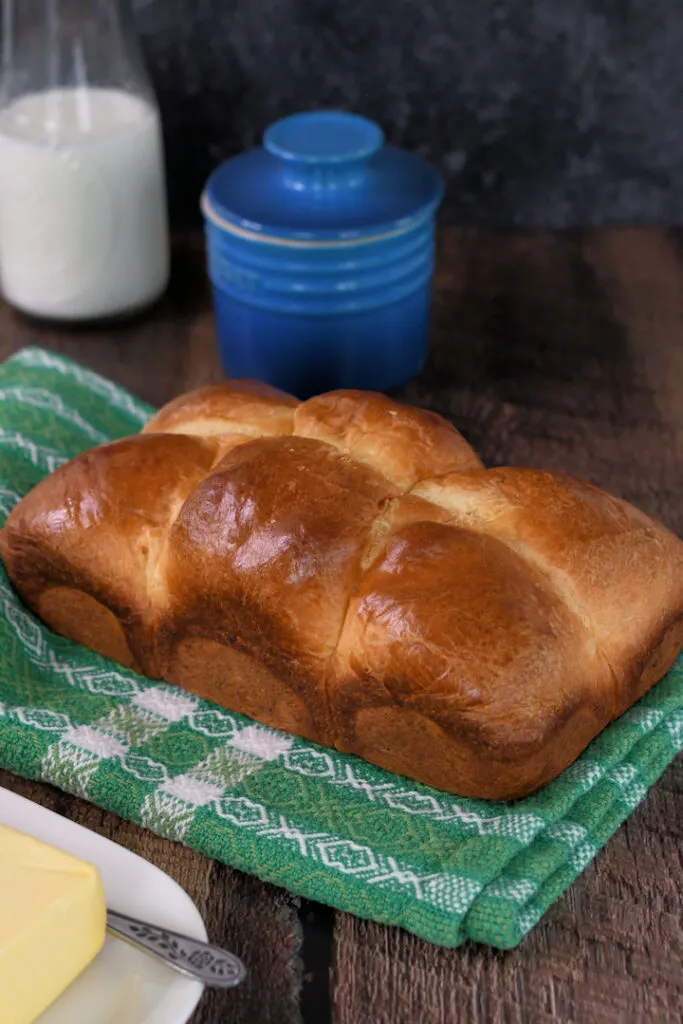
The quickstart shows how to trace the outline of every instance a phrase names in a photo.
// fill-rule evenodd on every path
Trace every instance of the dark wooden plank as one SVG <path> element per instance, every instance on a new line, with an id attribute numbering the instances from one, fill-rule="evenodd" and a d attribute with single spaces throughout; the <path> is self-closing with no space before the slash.
<path id="1" fill-rule="evenodd" d="M 304 968 L 303 982 L 301 994 L 301 1013 L 304 1024 L 316 1024 L 329 1021 L 331 1017 L 331 978 L 334 953 L 333 943 L 335 912 L 333 908 L 321 905 L 309 900 L 301 900 L 300 916 L 303 932 L 303 942 L 301 952 Z"/>

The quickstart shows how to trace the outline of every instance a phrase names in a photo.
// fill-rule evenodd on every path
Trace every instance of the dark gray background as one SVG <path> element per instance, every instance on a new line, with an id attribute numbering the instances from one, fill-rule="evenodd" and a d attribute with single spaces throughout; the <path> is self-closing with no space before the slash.
<path id="1" fill-rule="evenodd" d="M 259 140 L 263 127 L 280 115 L 321 106 L 345 107 L 378 119 L 393 142 L 414 147 L 442 168 L 449 182 L 446 219 L 461 223 L 543 226 L 604 223 L 683 223 L 683 7 L 674 0 L 133 0 L 136 18 L 161 101 L 167 133 L 171 198 L 176 218 L 195 217 L 197 198 L 208 172 L 221 159 Z"/>

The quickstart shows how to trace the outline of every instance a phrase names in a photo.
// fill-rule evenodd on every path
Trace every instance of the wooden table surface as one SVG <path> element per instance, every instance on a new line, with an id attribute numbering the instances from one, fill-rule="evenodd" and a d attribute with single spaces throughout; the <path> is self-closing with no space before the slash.
<path id="1" fill-rule="evenodd" d="M 468 1024 L 554 1022 L 661 1022 L 683 1020 L 683 759 L 678 759 L 581 877 L 517 949 L 506 954 L 470 944 L 449 952 L 397 930 L 365 922 L 305 901 L 154 835 L 53 789 L 0 773 L 0 783 L 86 825 L 154 862 L 184 886 L 200 908 L 212 940 L 235 950 L 249 966 L 248 983 L 233 992 L 205 994 L 191 1024 L 326 1024 Z M 610 230 L 563 234 L 496 234 L 445 229 L 440 236 L 432 357 L 425 371 L 398 396 L 450 417 L 489 463 L 530 464 L 584 477 L 630 500 L 683 535 L 683 235 L 664 231 Z M 26 344 L 38 344 L 74 357 L 155 404 L 220 375 L 199 236 L 178 239 L 172 286 L 161 304 L 137 321 L 97 330 L 58 331 L 31 324 L 0 304 L 0 359 Z"/>

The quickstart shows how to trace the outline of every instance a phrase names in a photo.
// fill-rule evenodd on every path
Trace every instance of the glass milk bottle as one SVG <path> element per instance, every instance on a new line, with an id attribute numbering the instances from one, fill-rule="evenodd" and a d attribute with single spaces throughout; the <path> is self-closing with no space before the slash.
<path id="1" fill-rule="evenodd" d="M 38 317 L 72 322 L 128 315 L 152 303 L 166 288 L 169 271 L 169 246 L 161 127 L 157 104 L 144 67 L 126 0 L 3 0 L 0 90 L 0 289 L 5 299 L 18 309 Z"/>

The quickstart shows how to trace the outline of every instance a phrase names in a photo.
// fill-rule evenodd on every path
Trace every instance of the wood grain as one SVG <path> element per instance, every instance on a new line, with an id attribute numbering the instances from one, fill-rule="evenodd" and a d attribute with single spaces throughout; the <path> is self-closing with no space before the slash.
<path id="1" fill-rule="evenodd" d="M 47 787 L 0 774 L 0 782 L 110 837 L 158 864 L 187 889 L 204 915 L 211 937 L 242 954 L 250 970 L 249 983 L 237 992 L 205 996 L 192 1024 L 293 1024 L 301 1019 L 314 1024 L 490 1024 L 662 1022 L 683 1021 L 683 763 L 678 759 L 597 859 L 516 951 L 502 953 L 471 945 L 449 952 L 406 934 L 309 904 L 144 831 Z M 448 230 L 440 234 L 432 355 L 423 373 L 397 394 L 450 417 L 480 451 L 486 462 L 543 466 L 587 478 L 631 500 L 683 535 L 683 234 L 675 232 L 632 230 L 529 234 Z M 0 304 L 0 359 L 26 344 L 40 344 L 68 355 L 120 382 L 154 405 L 220 374 L 199 237 L 178 239 L 171 289 L 163 302 L 138 321 L 96 329 L 58 330 L 28 322 Z"/>

